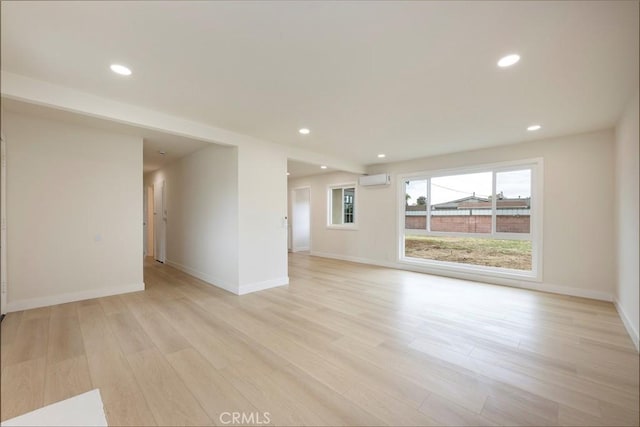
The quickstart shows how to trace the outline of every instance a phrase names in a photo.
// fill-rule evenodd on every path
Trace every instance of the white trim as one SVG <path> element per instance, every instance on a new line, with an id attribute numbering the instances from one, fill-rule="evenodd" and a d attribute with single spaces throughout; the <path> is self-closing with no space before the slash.
<path id="1" fill-rule="evenodd" d="M 289 277 L 287 276 L 268 280 L 264 281 L 251 283 L 243 285 L 240 285 L 238 295 L 242 295 L 281 286 L 289 285 Z"/>
<path id="2" fill-rule="evenodd" d="M 264 281 L 251 283 L 237 286 L 196 270 L 173 261 L 167 260 L 166 264 L 197 278 L 209 284 L 237 295 L 242 295 L 262 290 L 280 286 L 288 285 L 289 281 L 288 277 L 277 278 Z"/>
<path id="3" fill-rule="evenodd" d="M 12 301 L 7 305 L 8 312 L 12 312 L 73 302 L 134 292 L 145 291 L 145 283 L 140 284 L 122 285 L 99 289 L 65 293 L 44 297 Z"/>
<path id="4" fill-rule="evenodd" d="M 532 267 L 539 282 L 543 282 L 543 276 L 544 267 L 543 256 L 543 240 L 544 194 L 544 158 L 535 158 L 536 166 L 531 168 L 531 180 L 532 178 L 530 213 L 530 228 L 532 247 Z"/>
<path id="5" fill-rule="evenodd" d="M 311 255 L 321 257 L 365 264 L 432 275 L 448 277 L 466 281 L 513 287 L 536 291 L 586 298 L 611 302 L 613 301 L 613 295 L 608 292 L 598 291 L 553 284 L 539 283 L 534 284 L 530 282 L 504 278 L 499 278 L 495 276 L 482 276 L 475 274 L 456 272 L 441 272 L 412 265 L 408 265 L 397 262 L 383 261 L 378 261 L 365 258 L 320 252 L 311 251 Z"/>
<path id="6" fill-rule="evenodd" d="M 497 174 L 496 170 L 492 170 L 492 186 L 491 209 L 491 231 L 492 229 L 494 234 L 497 230 Z M 473 214 L 473 210 L 471 210 L 470 214 Z M 531 215 L 528 216 L 531 218 Z M 528 235 L 531 233 L 527 233 Z"/>
<path id="7" fill-rule="evenodd" d="M 345 230 L 350 230 L 357 231 L 359 228 L 357 226 L 349 224 L 339 225 L 332 224 L 326 226 L 326 229 Z"/>
<path id="8" fill-rule="evenodd" d="M 148 190 L 144 183 L 143 179 L 143 259 L 148 256 L 148 230 L 149 226 L 148 221 Z"/>
<path id="9" fill-rule="evenodd" d="M 422 271 L 439 275 L 446 275 L 458 273 L 468 275 L 472 275 L 472 277 L 483 276 L 517 280 L 525 280 L 531 282 L 541 282 L 537 278 L 531 271 L 510 269 L 497 267 L 450 262 L 406 257 L 398 261 L 398 263 L 416 267 Z"/>
<path id="10" fill-rule="evenodd" d="M 395 213 L 396 211 L 396 234 L 395 239 L 397 247 L 396 248 L 396 261 L 398 262 L 405 258 L 404 230 L 406 229 L 406 208 L 407 202 L 406 193 L 406 180 L 401 178 L 406 175 L 397 174 L 396 177 L 397 199 Z M 431 196 L 430 193 L 430 186 L 427 185 L 427 204 L 426 226 L 425 231 L 430 228 L 430 205 L 429 201 Z"/>
<path id="11" fill-rule="evenodd" d="M 633 324 L 628 316 L 620 304 L 620 303 L 616 297 L 613 302 L 620 317 L 637 351 L 640 352 L 640 340 L 638 331 L 635 328 Z"/>
<path id="12" fill-rule="evenodd" d="M 536 157 L 534 158 L 530 158 L 518 160 L 482 164 L 471 166 L 465 166 L 443 169 L 439 169 L 427 171 L 417 171 L 406 173 L 402 173 L 397 175 L 398 180 L 402 180 L 406 178 L 413 179 L 447 176 L 453 174 L 462 174 L 486 172 L 491 172 L 494 170 L 501 172 L 520 170 L 522 166 L 531 165 L 544 162 L 542 157 Z"/>
<path id="13" fill-rule="evenodd" d="M 328 253 L 326 252 L 311 251 L 309 255 L 319 257 L 339 260 L 357 263 L 389 268 L 404 270 L 409 270 L 404 268 L 399 267 L 393 262 L 378 261 L 360 257 L 345 255 Z"/>
<path id="14" fill-rule="evenodd" d="M 197 278 L 205 282 L 210 285 L 217 287 L 232 293 L 238 295 L 238 286 L 191 268 L 176 262 L 170 260 L 166 260 L 166 265 L 170 266 Z"/>
<path id="15" fill-rule="evenodd" d="M 525 282 L 521 282 L 521 285 L 517 284 L 513 285 L 513 286 L 531 290 L 564 295 L 579 297 L 603 301 L 609 302 L 613 302 L 614 298 L 613 294 L 610 292 L 578 288 L 561 285 L 542 283 L 537 283 L 534 285 L 529 285 Z"/>
<path id="16" fill-rule="evenodd" d="M 306 246 L 302 247 L 298 247 L 294 249 L 293 247 L 291 251 L 291 252 L 295 253 L 296 252 L 309 251 L 310 249 L 310 247 L 309 246 Z"/>
<path id="17" fill-rule="evenodd" d="M 153 218 L 154 224 L 153 228 L 154 236 L 154 260 L 162 262 L 166 262 L 167 235 L 167 221 L 166 180 L 161 177 L 153 183 L 154 202 L 153 211 Z"/>

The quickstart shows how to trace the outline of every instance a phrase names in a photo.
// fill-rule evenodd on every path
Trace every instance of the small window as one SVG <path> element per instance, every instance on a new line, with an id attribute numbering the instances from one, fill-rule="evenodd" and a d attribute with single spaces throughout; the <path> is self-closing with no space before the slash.
<path id="1" fill-rule="evenodd" d="M 329 212 L 328 219 L 328 225 L 333 226 L 353 227 L 355 224 L 355 209 L 356 189 L 355 184 L 348 184 L 346 185 L 334 186 L 330 187 L 328 197 L 329 204 L 328 208 Z"/>

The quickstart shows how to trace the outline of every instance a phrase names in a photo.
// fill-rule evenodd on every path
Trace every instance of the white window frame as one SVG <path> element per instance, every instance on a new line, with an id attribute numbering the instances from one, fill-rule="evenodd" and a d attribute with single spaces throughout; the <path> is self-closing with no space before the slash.
<path id="1" fill-rule="evenodd" d="M 347 182 L 349 183 L 332 184 L 327 186 L 327 223 L 326 227 L 330 229 L 357 230 L 359 210 L 358 205 L 358 187 L 356 182 Z M 333 224 L 332 221 L 332 207 L 333 202 L 332 193 L 334 189 L 345 189 L 348 188 L 353 188 L 354 190 L 353 223 Z M 342 207 L 341 209 L 342 217 L 344 216 L 344 193 L 341 199 Z"/>
<path id="2" fill-rule="evenodd" d="M 543 158 L 538 158 L 446 169 L 417 172 L 399 175 L 397 179 L 398 184 L 398 262 L 409 266 L 422 268 L 435 273 L 448 273 L 446 272 L 473 274 L 483 276 L 541 282 L 543 274 L 543 266 L 542 257 L 543 251 L 542 230 L 543 204 Z M 436 177 L 474 173 L 492 172 L 493 176 L 492 201 L 492 228 L 490 233 L 430 232 L 430 179 Z M 511 240 L 530 240 L 532 245 L 532 270 L 526 271 L 512 269 L 406 257 L 404 252 L 405 248 L 404 240 L 406 231 L 416 235 L 447 237 L 464 237 Z M 512 171 L 523 169 L 531 169 L 531 177 L 530 233 L 516 233 L 496 232 L 496 173 Z M 427 221 L 426 230 L 405 230 L 406 180 L 427 179 Z"/>

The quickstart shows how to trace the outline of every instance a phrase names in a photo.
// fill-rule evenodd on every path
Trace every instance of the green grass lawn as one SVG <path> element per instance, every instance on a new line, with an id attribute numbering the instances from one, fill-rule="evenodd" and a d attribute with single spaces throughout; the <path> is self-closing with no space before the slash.
<path id="1" fill-rule="evenodd" d="M 474 238 L 440 237 L 414 236 L 405 236 L 405 253 L 406 257 L 463 263 L 467 264 L 498 267 L 521 270 L 531 270 L 531 242 L 527 241 Z"/>

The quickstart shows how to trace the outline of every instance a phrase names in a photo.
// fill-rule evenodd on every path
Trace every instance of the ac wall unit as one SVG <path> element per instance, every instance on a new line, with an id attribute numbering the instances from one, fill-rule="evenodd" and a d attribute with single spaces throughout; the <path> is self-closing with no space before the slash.
<path id="1" fill-rule="evenodd" d="M 391 181 L 389 174 L 385 173 L 381 174 L 369 175 L 359 177 L 359 186 L 372 186 L 385 185 L 389 185 Z"/>

